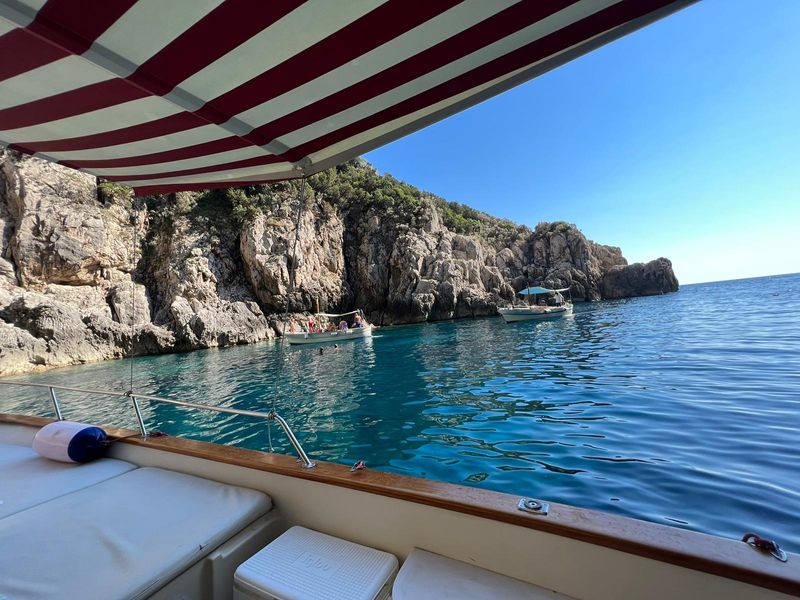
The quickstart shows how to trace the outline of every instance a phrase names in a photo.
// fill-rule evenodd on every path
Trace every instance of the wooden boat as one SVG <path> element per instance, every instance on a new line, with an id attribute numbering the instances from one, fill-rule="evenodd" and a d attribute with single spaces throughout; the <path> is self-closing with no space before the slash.
<path id="1" fill-rule="evenodd" d="M 132 389 L 100 393 L 134 408 L 140 431 L 106 428 L 121 439 L 111 446 L 109 462 L 62 466 L 32 454 L 32 438 L 51 418 L 0 413 L 0 597 L 12 600 L 84 599 L 223 600 L 254 597 L 251 590 L 234 589 L 236 567 L 295 524 L 391 553 L 402 563 L 393 592 L 401 600 L 401 584 L 416 585 L 413 598 L 497 598 L 500 587 L 522 590 L 516 597 L 604 600 L 676 599 L 779 600 L 800 595 L 800 556 L 789 553 L 787 563 L 746 543 L 534 499 L 361 468 L 311 461 L 281 415 L 139 395 Z M 308 177 L 503 92 L 688 5 L 693 0 L 421 3 L 411 12 L 403 2 L 341 2 L 269 3 L 263 10 L 232 2 L 106 2 L 86 15 L 64 0 L 0 0 L 0 37 L 8 49 L 4 74 L 1 143 L 15 150 L 58 161 L 131 188 L 138 195 L 173 193 Z M 166 436 L 148 436 L 140 401 L 263 419 L 283 427 L 299 458 Z M 295 565 L 318 569 L 326 578 L 315 598 L 336 597 L 360 578 L 335 579 L 333 570 L 313 546 L 284 560 L 277 575 Z M 293 224 L 297 248 L 306 186 L 302 185 Z M 46 386 L 59 420 L 57 393 L 99 393 Z M 296 252 L 287 252 L 290 296 L 294 291 Z M 0 403 L 14 394 L 13 382 L 0 381 Z M 421 551 L 438 557 L 419 569 Z M 474 583 L 488 578 L 497 584 L 476 589 Z M 208 35 L 215 28 L 224 28 L 227 35 Z"/>
<path id="2" fill-rule="evenodd" d="M 557 289 L 551 289 L 540 287 L 528 287 L 517 293 L 528 298 L 528 305 L 499 308 L 498 311 L 506 323 L 522 321 L 562 318 L 573 314 L 573 306 L 571 302 L 561 300 L 558 305 L 550 306 L 544 303 L 537 304 L 537 299 L 541 296 L 560 297 L 561 292 L 569 292 L 569 288 Z"/>
<path id="3" fill-rule="evenodd" d="M 338 319 L 352 315 L 359 315 L 361 325 L 333 331 L 328 331 L 310 332 L 306 331 L 296 332 L 289 332 L 285 333 L 287 342 L 292 345 L 336 343 L 351 340 L 368 338 L 372 336 L 373 326 L 367 322 L 363 315 L 363 311 L 359 310 L 340 314 L 316 313 L 316 323 L 321 324 L 328 320 L 333 320 L 334 325 L 338 324 Z"/>

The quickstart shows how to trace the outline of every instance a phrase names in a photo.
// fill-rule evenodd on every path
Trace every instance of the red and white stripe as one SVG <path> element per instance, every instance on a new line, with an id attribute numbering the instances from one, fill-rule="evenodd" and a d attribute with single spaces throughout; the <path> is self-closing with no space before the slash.
<path id="1" fill-rule="evenodd" d="M 199 189 L 294 177 L 315 172 L 393 140 L 509 88 L 686 5 L 693 0 L 411 0 L 270 0 L 82 0 L 0 0 L 0 141 L 10 147 L 133 186 L 139 194 Z"/>

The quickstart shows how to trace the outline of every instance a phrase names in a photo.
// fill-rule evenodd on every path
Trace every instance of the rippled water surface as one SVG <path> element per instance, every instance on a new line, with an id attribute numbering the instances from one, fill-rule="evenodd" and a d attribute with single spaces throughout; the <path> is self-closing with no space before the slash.
<path id="1" fill-rule="evenodd" d="M 135 387 L 141 392 L 250 409 L 268 410 L 273 399 L 313 457 L 348 463 L 364 457 L 369 467 L 533 496 L 732 537 L 751 529 L 779 540 L 785 548 L 800 552 L 800 324 L 800 275 L 685 286 L 679 294 L 579 305 L 573 318 L 555 322 L 504 324 L 499 317 L 381 329 L 372 341 L 356 341 L 325 349 L 291 348 L 282 352 L 273 344 L 135 359 Z M 148 425 L 167 433 L 258 449 L 267 447 L 266 427 L 252 419 L 193 413 L 163 404 L 146 407 Z M 130 361 L 113 362 L 53 371 L 19 380 L 123 390 L 128 388 Z M 133 427 L 135 422 L 125 402 L 62 394 L 65 417 Z M 45 395 L 2 388 L 0 410 L 45 415 L 49 409 Z M 276 451 L 290 452 L 281 431 L 274 429 Z"/>

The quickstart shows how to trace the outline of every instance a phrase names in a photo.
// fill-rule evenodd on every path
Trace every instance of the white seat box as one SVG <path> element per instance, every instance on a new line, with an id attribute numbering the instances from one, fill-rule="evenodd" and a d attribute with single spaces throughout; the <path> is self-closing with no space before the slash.
<path id="1" fill-rule="evenodd" d="M 479 567 L 426 551 L 415 548 L 405 561 L 395 581 L 392 592 L 393 600 L 570 600 L 570 598 L 547 589 L 483 569 Z"/>
<path id="2" fill-rule="evenodd" d="M 240 566 L 234 575 L 234 600 L 384 600 L 390 597 L 391 584 L 397 572 L 398 562 L 394 555 L 301 527 L 294 526 Z"/>

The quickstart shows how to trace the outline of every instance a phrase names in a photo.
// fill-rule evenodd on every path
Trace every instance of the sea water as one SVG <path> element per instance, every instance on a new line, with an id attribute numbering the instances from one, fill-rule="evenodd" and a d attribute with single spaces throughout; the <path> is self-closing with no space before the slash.
<path id="1" fill-rule="evenodd" d="M 261 411 L 274 407 L 286 418 L 312 458 L 351 464 L 363 458 L 369 468 L 476 486 L 611 512 L 735 538 L 750 530 L 779 541 L 787 550 L 800 551 L 800 280 L 800 274 L 685 286 L 677 294 L 577 305 L 572 319 L 506 325 L 499 317 L 379 329 L 373 339 L 331 346 L 282 348 L 276 343 L 133 359 L 133 388 L 142 393 Z M 258 419 L 191 411 L 168 405 L 143 405 L 148 426 L 166 433 L 255 449 L 268 449 L 268 428 Z M 46 372 L 14 379 L 102 389 L 127 390 L 132 361 L 126 360 Z M 135 428 L 136 422 L 127 399 L 89 397 L 65 392 L 60 394 L 66 418 Z M 49 415 L 48 391 L 0 387 L 0 411 Z M 276 452 L 292 452 L 282 432 L 273 425 L 272 438 Z"/>

